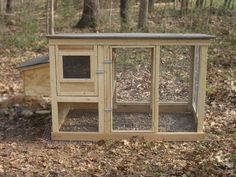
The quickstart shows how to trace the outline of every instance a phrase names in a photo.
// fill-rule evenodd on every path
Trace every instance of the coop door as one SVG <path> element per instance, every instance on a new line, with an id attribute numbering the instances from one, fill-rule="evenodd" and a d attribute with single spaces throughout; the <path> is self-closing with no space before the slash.
<path id="1" fill-rule="evenodd" d="M 196 129 L 194 120 L 194 116 L 189 108 L 191 103 L 192 81 L 192 75 L 191 77 L 192 69 L 192 60 L 193 62 L 192 53 L 192 46 L 162 46 L 160 54 L 160 75 L 159 96 L 160 107 L 158 123 L 158 128 L 159 132 L 194 132 Z"/>
<path id="2" fill-rule="evenodd" d="M 114 47 L 112 50 L 112 77 L 112 106 L 113 110 L 112 115 L 112 131 L 149 131 L 153 131 L 153 126 L 152 101 L 152 76 L 153 56 L 154 48 L 150 47 L 149 48 L 129 47 Z"/>
<path id="3" fill-rule="evenodd" d="M 86 51 L 79 48 L 71 50 L 66 51 L 62 50 L 61 51 L 59 50 L 58 62 L 57 63 L 58 71 L 57 69 L 59 95 L 66 95 L 89 96 L 96 96 L 97 94 L 97 80 L 96 76 L 97 58 L 95 47 L 90 50 Z"/>

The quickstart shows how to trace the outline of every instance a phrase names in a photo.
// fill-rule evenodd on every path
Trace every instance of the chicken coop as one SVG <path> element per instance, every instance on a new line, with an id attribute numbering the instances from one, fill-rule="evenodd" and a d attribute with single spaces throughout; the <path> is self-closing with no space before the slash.
<path id="1" fill-rule="evenodd" d="M 102 139 L 126 139 L 135 136 L 140 136 L 148 140 L 185 141 L 201 140 L 204 136 L 203 127 L 206 86 L 207 54 L 209 43 L 213 36 L 204 34 L 146 33 L 104 33 L 100 34 L 61 34 L 49 35 L 49 56 L 42 56 L 27 61 L 19 67 L 23 74 L 25 94 L 31 96 L 50 96 L 52 100 L 52 126 L 51 139 L 56 140 L 83 140 L 96 141 Z"/>

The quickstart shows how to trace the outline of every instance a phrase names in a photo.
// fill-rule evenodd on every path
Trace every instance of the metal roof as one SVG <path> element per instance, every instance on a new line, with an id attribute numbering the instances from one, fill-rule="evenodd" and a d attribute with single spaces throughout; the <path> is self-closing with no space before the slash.
<path id="1" fill-rule="evenodd" d="M 50 39 L 138 39 L 136 38 L 141 39 L 212 39 L 216 36 L 211 35 L 194 33 L 193 34 L 189 33 L 190 34 L 182 33 L 82 33 L 74 34 L 67 33 L 63 34 L 59 34 L 49 35 L 47 37 Z"/>
<path id="2" fill-rule="evenodd" d="M 16 67 L 18 68 L 22 68 L 26 67 L 33 66 L 41 64 L 49 63 L 49 56 L 47 55 L 41 55 L 43 56 L 39 56 L 35 58 L 31 59 L 28 60 L 22 63 L 18 66 Z"/>

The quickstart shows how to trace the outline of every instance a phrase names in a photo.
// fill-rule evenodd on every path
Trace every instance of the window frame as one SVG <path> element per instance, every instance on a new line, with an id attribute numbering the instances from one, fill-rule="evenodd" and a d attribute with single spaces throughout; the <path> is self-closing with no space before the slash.
<path id="1" fill-rule="evenodd" d="M 58 79 L 59 82 L 93 82 L 95 81 L 96 63 L 95 56 L 94 52 L 76 51 L 75 52 L 73 51 L 66 52 L 62 51 L 64 52 L 59 52 L 58 59 L 58 74 L 57 74 L 59 78 Z M 90 78 L 64 78 L 63 73 L 63 56 L 89 56 L 90 58 Z"/>

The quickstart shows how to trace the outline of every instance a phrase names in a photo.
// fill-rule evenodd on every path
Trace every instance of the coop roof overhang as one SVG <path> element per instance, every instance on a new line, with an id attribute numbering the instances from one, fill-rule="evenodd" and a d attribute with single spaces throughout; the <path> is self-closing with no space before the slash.
<path id="1" fill-rule="evenodd" d="M 105 45 L 146 45 L 144 46 L 151 45 L 193 45 L 209 45 L 209 40 L 214 38 L 214 36 L 205 34 L 193 34 L 171 33 L 81 33 L 79 34 L 62 34 L 48 35 L 49 40 L 49 44 L 54 45 L 59 45 L 63 43 L 63 44 L 68 45 L 78 45 L 82 43 L 84 44 Z"/>
<path id="2" fill-rule="evenodd" d="M 16 67 L 19 69 L 23 70 L 23 69 L 31 67 L 41 65 L 50 63 L 49 62 L 49 56 L 47 55 L 41 55 L 43 56 L 39 56 L 35 58 L 30 59 L 22 63 L 18 66 Z"/>
<path id="3" fill-rule="evenodd" d="M 199 34 L 195 33 L 193 34 L 189 34 L 183 33 L 185 34 L 179 33 L 84 33 L 80 34 L 62 34 L 48 35 L 47 37 L 50 39 L 213 39 L 214 37 L 215 36 L 204 34 Z"/>

